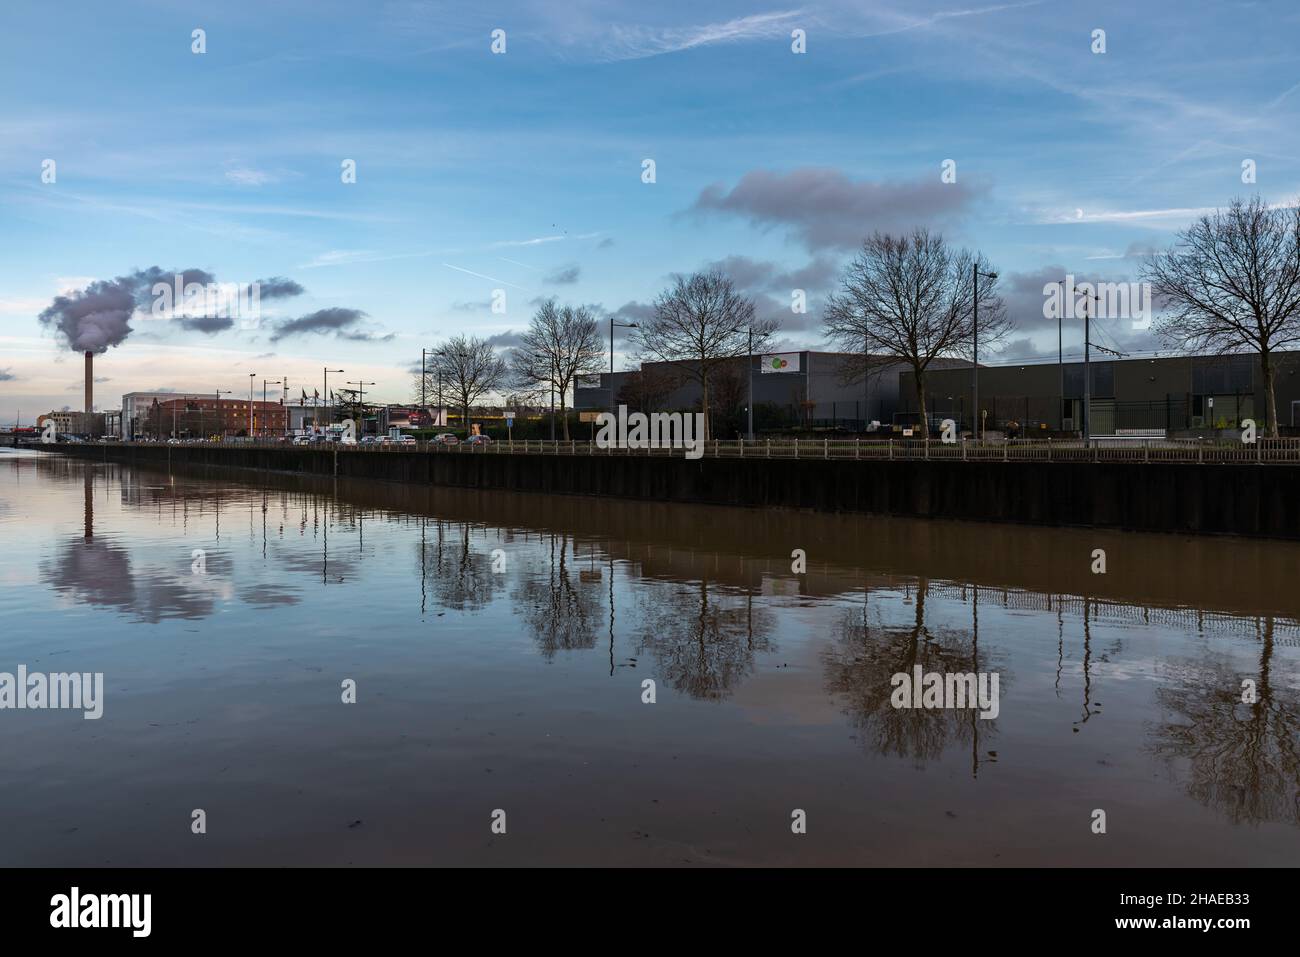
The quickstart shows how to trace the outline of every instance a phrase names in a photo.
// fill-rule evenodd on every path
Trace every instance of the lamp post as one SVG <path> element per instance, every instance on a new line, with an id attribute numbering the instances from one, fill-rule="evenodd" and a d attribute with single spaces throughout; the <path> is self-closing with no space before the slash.
<path id="1" fill-rule="evenodd" d="M 331 372 L 338 373 L 342 373 L 346 370 L 339 369 L 333 370 L 324 367 L 323 398 L 324 401 L 329 402 L 328 380 L 328 376 Z M 326 424 L 332 424 L 332 411 L 329 416 L 330 422 Z M 332 409 L 332 403 L 329 407 Z"/>
<path id="2" fill-rule="evenodd" d="M 250 383 L 248 414 L 248 423 L 247 434 L 250 439 L 253 437 L 254 426 L 253 425 L 253 396 L 254 380 L 257 373 L 249 373 Z"/>
<path id="3" fill-rule="evenodd" d="M 1091 289 L 1083 295 L 1083 301 L 1085 344 L 1083 371 L 1084 385 L 1084 394 L 1082 431 L 1085 447 L 1090 445 L 1090 334 L 1090 315 L 1088 307 L 1089 301 L 1097 298 L 1096 294 Z"/>
<path id="4" fill-rule="evenodd" d="M 268 380 L 263 379 L 263 414 L 265 414 L 265 407 L 267 404 L 267 390 Z M 282 385 L 283 384 L 282 380 L 270 380 L 270 384 Z M 263 435 L 266 431 L 264 421 L 263 423 Z"/>
<path id="5" fill-rule="evenodd" d="M 1058 357 L 1059 391 L 1058 413 L 1063 431 L 1064 407 L 1064 387 L 1063 354 L 1062 322 L 1064 309 L 1065 287 L 1065 280 L 1059 280 L 1055 283 L 1061 287 L 1061 293 L 1056 310 L 1058 314 Z"/>
<path id="6" fill-rule="evenodd" d="M 616 323 L 611 314 L 610 321 L 610 373 L 614 374 L 614 331 L 615 327 L 626 328 L 639 328 L 638 323 Z"/>
<path id="7" fill-rule="evenodd" d="M 982 276 L 991 280 L 996 280 L 998 276 L 996 272 L 981 272 L 978 261 L 972 265 L 973 275 L 973 322 L 972 326 L 973 344 L 972 367 L 973 418 L 973 431 L 977 438 L 982 438 L 978 392 L 978 279 Z M 929 423 L 921 423 L 927 438 L 929 434 Z"/>

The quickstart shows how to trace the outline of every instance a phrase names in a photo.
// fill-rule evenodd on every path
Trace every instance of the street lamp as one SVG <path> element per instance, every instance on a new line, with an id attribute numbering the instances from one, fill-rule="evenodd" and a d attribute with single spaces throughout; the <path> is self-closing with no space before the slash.
<path id="1" fill-rule="evenodd" d="M 996 272 L 982 272 L 977 261 L 972 267 L 973 271 L 973 322 L 972 326 L 973 344 L 972 370 L 973 412 L 973 432 L 977 438 L 982 438 L 982 430 L 980 426 L 980 413 L 978 395 L 978 279 L 982 276 L 990 280 L 995 280 L 999 277 Z M 929 423 L 921 423 L 927 437 L 929 433 Z"/>
<path id="2" fill-rule="evenodd" d="M 328 380 L 328 376 L 331 372 L 336 373 L 342 373 L 346 370 L 339 369 L 333 370 L 324 367 L 324 380 L 322 397 L 325 402 L 329 402 Z M 327 424 L 332 424 L 332 410 L 329 416 L 330 423 Z"/>
<path id="3" fill-rule="evenodd" d="M 753 350 L 753 329 L 751 325 L 744 327 L 734 327 L 731 332 L 746 332 L 748 336 L 747 355 L 747 389 L 748 393 L 747 406 L 747 437 L 749 441 L 754 441 L 753 414 L 753 370 L 752 366 Z"/>
<path id="4" fill-rule="evenodd" d="M 266 412 L 267 398 L 267 390 L 268 380 L 263 379 L 263 414 L 264 416 Z M 282 380 L 269 380 L 270 384 L 283 385 Z M 266 433 L 265 422 L 263 421 L 262 435 Z"/>
<path id="5" fill-rule="evenodd" d="M 1083 371 L 1084 383 L 1084 395 L 1082 431 L 1085 447 L 1090 446 L 1090 369 L 1089 365 L 1090 355 L 1090 314 L 1088 308 L 1088 303 L 1097 299 L 1097 294 L 1091 290 L 1083 295 L 1083 301 L 1085 344 Z"/>
<path id="6" fill-rule="evenodd" d="M 638 323 L 616 323 L 611 314 L 610 321 L 610 373 L 614 374 L 614 331 L 615 327 L 626 328 L 639 328 Z"/>
<path id="7" fill-rule="evenodd" d="M 249 373 L 250 381 L 249 403 L 248 410 L 248 424 L 247 435 L 252 440 L 254 431 L 253 418 L 253 390 L 256 373 Z"/>

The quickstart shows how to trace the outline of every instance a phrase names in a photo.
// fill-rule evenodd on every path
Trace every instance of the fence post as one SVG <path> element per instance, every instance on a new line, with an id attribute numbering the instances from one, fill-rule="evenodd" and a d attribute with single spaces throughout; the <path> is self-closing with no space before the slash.
<path id="1" fill-rule="evenodd" d="M 887 440 L 888 452 L 888 460 L 892 461 L 893 457 L 893 442 L 892 437 Z"/>
<path id="2" fill-rule="evenodd" d="M 828 443 L 829 439 L 824 437 L 824 459 L 829 459 Z"/>
<path id="3" fill-rule="evenodd" d="M 770 459 L 770 448 L 771 442 L 770 438 L 765 440 L 765 446 L 766 450 L 765 457 Z"/>
<path id="4" fill-rule="evenodd" d="M 860 459 L 860 438 L 855 438 L 855 460 Z"/>
<path id="5" fill-rule="evenodd" d="M 1143 445 L 1144 449 L 1144 463 L 1149 463 L 1149 440 L 1144 439 Z"/>
<path id="6" fill-rule="evenodd" d="M 798 457 L 798 441 L 797 436 L 794 440 L 794 458 L 797 459 Z"/>
<path id="7" fill-rule="evenodd" d="M 963 461 L 966 461 L 967 457 L 966 439 L 962 436 L 961 443 L 961 456 Z"/>

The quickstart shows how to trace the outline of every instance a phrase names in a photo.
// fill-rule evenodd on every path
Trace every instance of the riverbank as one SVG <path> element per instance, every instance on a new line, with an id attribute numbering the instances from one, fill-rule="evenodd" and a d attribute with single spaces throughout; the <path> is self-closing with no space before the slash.
<path id="1" fill-rule="evenodd" d="M 1300 465 L 1239 463 L 1015 462 L 982 461 L 707 458 L 523 454 L 493 455 L 461 451 L 388 451 L 380 453 L 334 448 L 151 444 L 95 445 L 60 444 L 44 447 L 44 452 L 158 468 L 179 465 L 259 470 L 466 488 L 616 497 L 625 499 L 1016 523 L 1061 527 L 1090 527 L 1190 534 L 1229 535 L 1300 540 Z"/>

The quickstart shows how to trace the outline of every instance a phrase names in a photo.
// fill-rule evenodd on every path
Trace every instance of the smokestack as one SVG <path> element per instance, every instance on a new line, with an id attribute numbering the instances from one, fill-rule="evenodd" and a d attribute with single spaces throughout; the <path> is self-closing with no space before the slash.
<path id="1" fill-rule="evenodd" d="M 84 388 L 85 410 L 86 415 L 89 416 L 93 411 L 93 357 L 94 353 L 90 351 L 85 351 L 85 384 Z"/>

